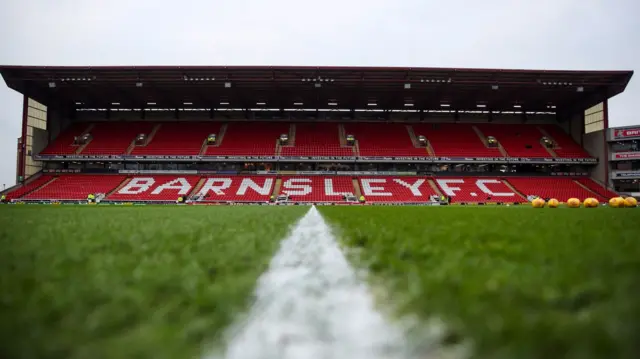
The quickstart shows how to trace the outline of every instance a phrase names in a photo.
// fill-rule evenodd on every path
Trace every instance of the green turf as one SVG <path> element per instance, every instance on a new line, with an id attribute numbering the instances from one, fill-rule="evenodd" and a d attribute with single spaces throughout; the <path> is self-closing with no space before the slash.
<path id="1" fill-rule="evenodd" d="M 425 320 L 434 317 L 443 318 L 452 328 L 443 341 L 444 346 L 468 338 L 473 341 L 477 358 L 569 358 L 573 359 L 606 358 L 637 358 L 640 352 L 640 209 L 545 209 L 490 207 L 460 207 L 438 208 L 416 207 L 323 207 L 321 212 L 329 222 L 338 227 L 336 231 L 348 246 L 359 248 L 358 264 L 368 268 L 374 281 L 382 282 L 399 315 L 414 314 Z"/>
<path id="2" fill-rule="evenodd" d="M 132 358 L 189 358 L 200 353 L 202 345 L 215 338 L 247 304 L 257 280 L 290 227 L 308 209 L 302 207 L 161 207 L 0 206 L 0 358 L 58 358 L 71 359 Z"/>

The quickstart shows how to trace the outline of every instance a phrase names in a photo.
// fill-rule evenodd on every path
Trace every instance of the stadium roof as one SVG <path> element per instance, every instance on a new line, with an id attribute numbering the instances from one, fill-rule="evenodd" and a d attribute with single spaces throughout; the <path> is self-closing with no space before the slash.
<path id="1" fill-rule="evenodd" d="M 550 108 L 565 109 L 587 108 L 624 91 L 634 71 L 581 71 L 380 67 L 300 67 L 278 66 L 137 66 L 101 67 L 0 66 L 0 72 L 9 87 L 46 105 L 57 104 L 90 108 L 107 108 L 117 106 L 124 108 L 140 108 L 154 106 L 162 108 L 253 108 L 263 106 L 267 108 L 329 108 L 333 107 L 356 109 L 368 108 L 391 109 L 429 109 L 506 110 L 546 111 Z"/>

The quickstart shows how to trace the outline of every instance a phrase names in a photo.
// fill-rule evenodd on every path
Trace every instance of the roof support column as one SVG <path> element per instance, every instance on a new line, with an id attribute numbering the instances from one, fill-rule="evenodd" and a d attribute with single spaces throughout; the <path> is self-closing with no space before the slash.
<path id="1" fill-rule="evenodd" d="M 604 151 L 604 158 L 599 160 L 604 162 L 604 170 L 605 168 L 604 181 L 606 186 L 610 188 L 609 177 L 610 171 L 609 152 L 607 140 L 607 132 L 609 127 L 608 108 L 608 100 L 605 99 L 603 102 L 603 125 L 602 137 L 604 148 L 603 153 Z"/>

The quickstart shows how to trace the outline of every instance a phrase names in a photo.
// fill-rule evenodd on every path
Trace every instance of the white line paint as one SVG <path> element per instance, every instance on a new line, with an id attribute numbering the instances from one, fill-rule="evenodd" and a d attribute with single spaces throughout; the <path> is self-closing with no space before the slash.
<path id="1" fill-rule="evenodd" d="M 357 359 L 408 358 L 407 346 L 401 329 L 388 323 L 375 308 L 373 298 L 365 284 L 359 280 L 338 245 L 329 227 L 314 206 L 307 213 L 298 223 L 272 260 L 269 269 L 259 280 L 256 295 L 256 301 L 245 320 L 232 330 L 225 354 L 214 354 L 208 358 L 245 359 Z"/>

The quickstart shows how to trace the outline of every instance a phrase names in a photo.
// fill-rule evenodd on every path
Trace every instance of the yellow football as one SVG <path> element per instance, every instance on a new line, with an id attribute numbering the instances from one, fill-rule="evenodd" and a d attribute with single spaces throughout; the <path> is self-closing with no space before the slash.
<path id="1" fill-rule="evenodd" d="M 625 207 L 636 207 L 637 205 L 637 200 L 633 197 L 628 197 L 624 199 L 624 203 Z"/>
<path id="2" fill-rule="evenodd" d="M 625 206 L 625 202 L 623 198 L 621 197 L 613 197 L 615 198 L 611 198 L 609 202 L 609 206 L 613 208 L 620 208 Z"/>
<path id="3" fill-rule="evenodd" d="M 584 207 L 587 208 L 594 208 L 598 207 L 599 203 L 597 199 L 593 198 L 588 198 L 584 200 Z"/>
<path id="4" fill-rule="evenodd" d="M 533 208 L 543 208 L 545 204 L 545 202 L 544 200 L 540 198 L 537 198 L 533 200 L 532 203 Z"/>
<path id="5" fill-rule="evenodd" d="M 568 208 L 579 208 L 581 203 L 579 199 L 575 198 L 571 198 L 566 201 Z"/>
<path id="6" fill-rule="evenodd" d="M 548 207 L 551 208 L 557 208 L 559 205 L 559 201 L 557 199 L 553 198 L 547 202 Z"/>

